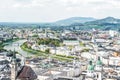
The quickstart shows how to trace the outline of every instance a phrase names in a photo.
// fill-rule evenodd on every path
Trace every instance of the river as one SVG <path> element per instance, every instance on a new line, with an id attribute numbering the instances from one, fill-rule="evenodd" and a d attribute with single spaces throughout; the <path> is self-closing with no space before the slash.
<path id="1" fill-rule="evenodd" d="M 25 41 L 26 43 L 26 40 L 18 40 L 18 41 L 7 44 L 9 45 L 4 46 L 4 49 L 8 50 L 9 52 L 9 50 L 14 51 L 14 50 L 18 52 L 23 56 L 25 57 L 30 56 L 30 54 L 22 50 L 20 47 Z"/>

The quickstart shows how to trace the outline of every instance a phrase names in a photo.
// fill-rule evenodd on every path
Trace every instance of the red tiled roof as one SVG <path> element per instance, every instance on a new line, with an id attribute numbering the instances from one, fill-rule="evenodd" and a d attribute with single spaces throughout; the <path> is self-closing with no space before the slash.
<path id="1" fill-rule="evenodd" d="M 32 80 L 37 79 L 37 75 L 35 73 L 32 69 L 32 68 L 28 66 L 24 66 L 22 70 L 18 73 L 18 77 L 16 78 L 23 80 L 29 80 L 27 79 Z"/>

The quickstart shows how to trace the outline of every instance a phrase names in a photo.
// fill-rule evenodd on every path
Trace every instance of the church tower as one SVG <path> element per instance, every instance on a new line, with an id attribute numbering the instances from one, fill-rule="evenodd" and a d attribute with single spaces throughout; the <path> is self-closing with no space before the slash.
<path id="1" fill-rule="evenodd" d="M 92 77 L 94 76 L 94 66 L 91 59 L 89 62 L 89 64 L 87 70 L 87 76 Z"/>
<path id="2" fill-rule="evenodd" d="M 16 55 L 14 50 L 12 59 L 11 64 L 11 80 L 16 80 L 17 72 L 17 68 L 16 59 Z"/>
<path id="3" fill-rule="evenodd" d="M 102 69 L 102 62 L 100 58 L 100 56 L 98 56 L 98 59 L 96 63 L 96 70 L 98 71 L 102 71 L 103 67 Z"/>

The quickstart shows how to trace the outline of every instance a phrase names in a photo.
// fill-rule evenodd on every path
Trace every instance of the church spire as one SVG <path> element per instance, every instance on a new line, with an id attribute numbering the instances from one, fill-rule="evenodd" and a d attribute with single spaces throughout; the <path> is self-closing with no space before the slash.
<path id="1" fill-rule="evenodd" d="M 14 49 L 12 58 L 11 67 L 11 80 L 16 80 L 17 72 L 17 67 L 16 60 L 16 56 L 15 49 Z"/>

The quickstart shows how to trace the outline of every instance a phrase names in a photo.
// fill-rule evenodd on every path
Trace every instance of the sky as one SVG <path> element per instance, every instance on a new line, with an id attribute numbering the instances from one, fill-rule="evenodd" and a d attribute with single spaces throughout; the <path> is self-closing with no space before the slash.
<path id="1" fill-rule="evenodd" d="M 92 17 L 100 19 L 100 18 L 104 18 L 108 16 L 111 16 L 116 18 L 120 18 L 120 0 L 0 0 L 0 22 L 52 22 L 63 19 L 71 17 Z"/>

